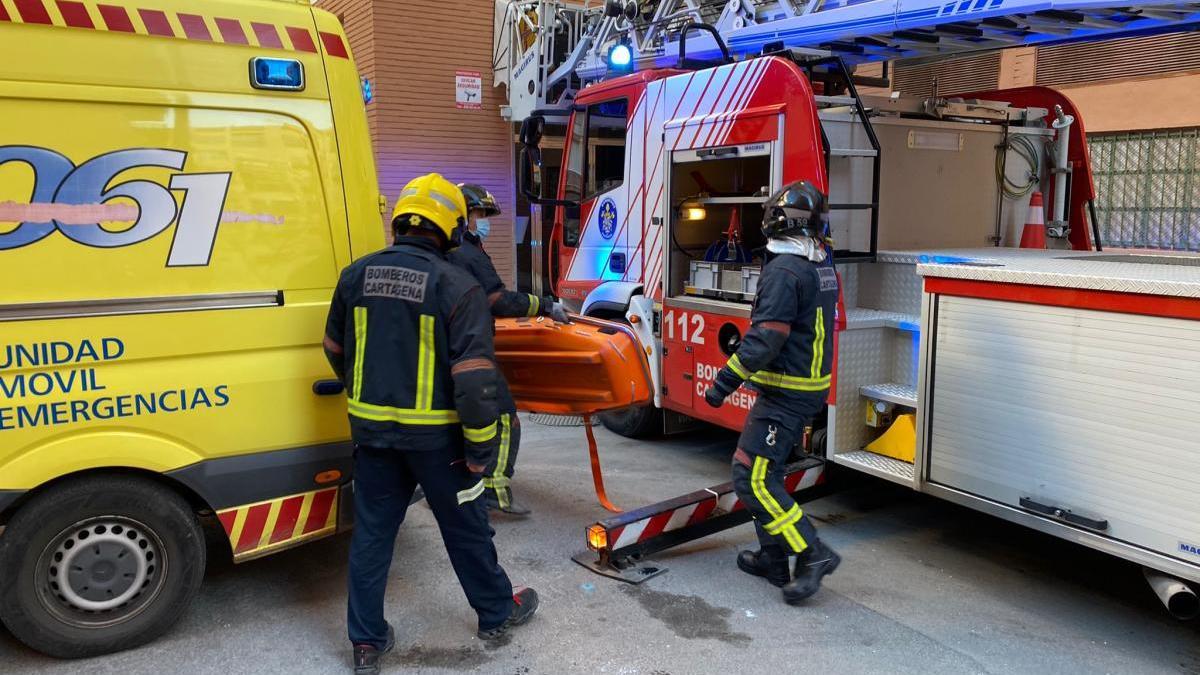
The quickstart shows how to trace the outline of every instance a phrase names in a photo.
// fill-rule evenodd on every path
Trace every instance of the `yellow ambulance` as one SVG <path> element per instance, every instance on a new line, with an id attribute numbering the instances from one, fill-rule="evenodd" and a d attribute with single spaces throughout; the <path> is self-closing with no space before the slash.
<path id="1" fill-rule="evenodd" d="M 346 525 L 351 458 L 343 395 L 319 348 L 327 307 L 341 267 L 384 244 L 377 183 L 364 109 L 364 90 L 338 19 L 303 2 L 275 0 L 0 0 L 0 619 L 20 641 L 53 656 L 80 657 L 127 648 L 156 638 L 177 620 L 202 583 L 207 545 L 243 561 L 327 535 Z"/>

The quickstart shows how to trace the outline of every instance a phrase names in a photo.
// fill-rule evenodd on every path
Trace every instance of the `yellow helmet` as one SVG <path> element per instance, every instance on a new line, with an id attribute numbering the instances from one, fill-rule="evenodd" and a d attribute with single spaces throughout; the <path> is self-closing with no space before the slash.
<path id="1" fill-rule="evenodd" d="M 412 219 L 411 223 L 400 222 L 399 225 L 405 228 L 420 224 L 417 215 L 433 224 L 446 236 L 447 242 L 454 238 L 454 230 L 466 223 L 467 215 L 466 201 L 460 189 L 438 173 L 431 173 L 411 180 L 400 193 L 393 214 L 393 227 L 397 227 L 397 221 L 406 217 Z"/>

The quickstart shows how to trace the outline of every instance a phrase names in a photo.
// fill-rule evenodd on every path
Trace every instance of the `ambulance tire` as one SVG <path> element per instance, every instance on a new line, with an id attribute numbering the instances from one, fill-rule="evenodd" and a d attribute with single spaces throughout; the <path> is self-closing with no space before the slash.
<path id="1" fill-rule="evenodd" d="M 130 476 L 94 476 L 69 480 L 33 497 L 14 514 L 0 542 L 0 619 L 17 639 L 39 652 L 58 658 L 82 658 L 120 651 L 148 643 L 166 632 L 183 614 L 200 587 L 205 570 L 206 548 L 203 532 L 191 506 L 179 494 L 151 480 Z M 56 568 L 68 555 L 72 570 Z M 86 609 L 74 603 L 93 603 L 97 609 Z"/>
<path id="2" fill-rule="evenodd" d="M 637 406 L 601 413 L 598 416 L 603 426 L 614 433 L 632 439 L 644 439 L 656 436 L 662 433 L 664 426 L 663 411 L 652 404 L 644 406 Z"/>

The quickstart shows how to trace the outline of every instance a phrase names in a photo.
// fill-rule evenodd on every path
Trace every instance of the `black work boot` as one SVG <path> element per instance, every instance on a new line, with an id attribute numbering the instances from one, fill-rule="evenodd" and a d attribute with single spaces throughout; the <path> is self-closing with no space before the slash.
<path id="1" fill-rule="evenodd" d="M 386 645 L 381 649 L 369 644 L 354 644 L 353 649 L 353 663 L 355 675 L 378 675 L 380 671 L 380 663 L 383 655 L 391 651 L 395 645 L 395 637 L 393 628 L 389 623 Z"/>
<path id="2" fill-rule="evenodd" d="M 782 591 L 785 601 L 789 604 L 799 603 L 815 594 L 819 590 L 823 576 L 833 573 L 841 562 L 841 557 L 821 540 L 817 539 L 809 548 L 798 556 L 795 565 L 794 579 L 785 585 Z"/>
<path id="3" fill-rule="evenodd" d="M 512 613 L 500 626 L 490 629 L 478 629 L 477 636 L 482 640 L 496 640 L 506 635 L 511 628 L 525 624 L 531 619 L 538 609 L 539 603 L 538 595 L 533 588 L 521 588 L 515 590 L 513 598 L 513 606 Z"/>
<path id="4" fill-rule="evenodd" d="M 513 499 L 511 488 L 503 488 L 506 492 L 506 499 L 504 505 L 502 505 L 496 490 L 490 489 L 486 490 L 486 505 L 489 511 L 498 511 L 507 514 L 523 518 L 528 516 L 532 513 L 530 509 L 519 503 Z"/>
<path id="5" fill-rule="evenodd" d="M 737 560 L 738 567 L 743 571 L 752 575 L 766 578 L 771 584 L 777 587 L 782 587 L 790 581 L 791 577 L 786 556 L 781 549 L 764 548 L 757 551 L 744 550 L 739 553 Z"/>

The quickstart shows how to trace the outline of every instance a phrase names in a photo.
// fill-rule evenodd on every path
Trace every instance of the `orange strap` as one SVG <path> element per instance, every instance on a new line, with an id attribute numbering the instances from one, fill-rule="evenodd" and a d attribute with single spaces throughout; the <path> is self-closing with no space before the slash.
<path id="1" fill-rule="evenodd" d="M 606 494 L 598 453 L 597 444 L 592 430 L 591 415 L 584 414 L 583 418 L 586 436 L 587 436 L 591 467 L 595 490 L 599 503 L 607 510 L 614 513 L 621 513 L 622 510 L 613 505 Z"/>

